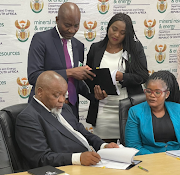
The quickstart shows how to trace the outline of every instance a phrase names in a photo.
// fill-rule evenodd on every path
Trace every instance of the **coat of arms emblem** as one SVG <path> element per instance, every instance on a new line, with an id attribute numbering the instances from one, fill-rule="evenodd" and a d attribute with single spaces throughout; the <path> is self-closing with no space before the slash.
<path id="1" fill-rule="evenodd" d="M 28 81 L 27 78 L 21 78 L 21 80 L 18 76 L 17 80 L 17 84 L 19 85 L 18 89 L 18 93 L 20 97 L 26 99 L 24 98 L 28 98 L 31 91 L 31 86 L 30 86 Z"/>
<path id="2" fill-rule="evenodd" d="M 19 22 L 17 19 L 15 22 L 15 25 L 18 30 L 16 30 L 16 36 L 19 41 L 23 42 L 27 41 L 30 35 L 30 31 L 28 29 L 30 25 L 30 21 L 28 19 L 26 23 L 24 20 L 23 20 Z"/>
<path id="3" fill-rule="evenodd" d="M 155 48 L 155 49 L 157 53 L 155 54 L 155 58 L 158 63 L 163 63 L 166 57 L 166 55 L 165 51 L 167 47 L 165 43 L 163 47 L 163 45 L 158 45 L 158 47 L 156 43 Z"/>
<path id="4" fill-rule="evenodd" d="M 85 20 L 84 25 L 85 29 L 86 29 L 88 30 L 84 31 L 84 35 L 87 41 L 93 41 L 95 39 L 96 35 L 96 30 L 93 30 L 97 27 L 97 23 L 95 20 L 94 24 L 92 21 L 89 21 L 88 24 Z"/>

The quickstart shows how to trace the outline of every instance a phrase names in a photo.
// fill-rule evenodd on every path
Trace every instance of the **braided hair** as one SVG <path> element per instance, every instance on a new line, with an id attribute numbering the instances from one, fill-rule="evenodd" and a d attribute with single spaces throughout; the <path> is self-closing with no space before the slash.
<path id="1" fill-rule="evenodd" d="M 140 62 L 138 58 L 139 58 L 139 55 L 136 46 L 136 42 L 140 42 L 139 41 L 135 33 L 132 22 L 131 18 L 126 14 L 122 13 L 118 13 L 114 15 L 110 20 L 107 27 L 107 32 L 105 37 L 103 40 L 103 45 L 108 43 L 109 38 L 108 37 L 108 32 L 109 28 L 114 22 L 119 21 L 123 21 L 126 25 L 125 37 L 122 43 L 123 45 L 123 50 L 126 50 L 129 54 L 134 56 L 132 61 L 132 59 L 128 54 L 129 66 L 129 72 L 131 73 L 135 73 L 142 77 L 145 82 L 147 80 L 149 76 L 148 71 Z"/>
<path id="2" fill-rule="evenodd" d="M 146 88 L 147 86 L 151 80 L 160 80 L 164 81 L 167 87 L 167 90 L 171 91 L 170 92 L 170 93 L 169 97 L 165 100 L 174 102 L 179 103 L 180 103 L 180 95 L 179 86 L 175 76 L 170 72 L 166 70 L 159 70 L 161 71 L 154 72 L 149 78 L 146 83 Z"/>

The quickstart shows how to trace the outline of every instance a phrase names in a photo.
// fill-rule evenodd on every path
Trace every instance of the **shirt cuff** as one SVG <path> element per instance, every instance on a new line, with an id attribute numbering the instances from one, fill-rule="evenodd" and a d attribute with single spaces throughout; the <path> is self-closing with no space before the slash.
<path id="1" fill-rule="evenodd" d="M 73 153 L 72 156 L 72 164 L 75 165 L 81 165 L 80 159 L 81 153 Z"/>
<path id="2" fill-rule="evenodd" d="M 103 143 L 100 148 L 100 149 L 104 149 L 105 147 L 108 143 Z"/>

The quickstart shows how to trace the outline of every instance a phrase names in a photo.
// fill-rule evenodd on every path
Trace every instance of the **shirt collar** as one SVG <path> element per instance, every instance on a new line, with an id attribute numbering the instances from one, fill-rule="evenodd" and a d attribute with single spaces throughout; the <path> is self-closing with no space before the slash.
<path id="1" fill-rule="evenodd" d="M 61 40 L 62 38 L 63 40 L 63 38 L 60 33 L 58 28 L 57 25 L 55 27 L 58 34 Z M 70 42 L 71 40 L 72 39 L 67 39 L 67 42 Z"/>
<path id="2" fill-rule="evenodd" d="M 125 51 L 123 51 L 122 56 L 127 62 L 128 60 L 128 53 L 125 49 Z"/>
<path id="3" fill-rule="evenodd" d="M 49 112 L 51 112 L 42 102 L 35 97 L 35 95 L 32 97 L 42 106 Z"/>

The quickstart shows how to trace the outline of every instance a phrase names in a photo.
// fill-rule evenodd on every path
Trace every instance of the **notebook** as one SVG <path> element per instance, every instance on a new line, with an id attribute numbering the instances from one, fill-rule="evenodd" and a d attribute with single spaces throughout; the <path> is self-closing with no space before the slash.
<path id="1" fill-rule="evenodd" d="M 177 157 L 179 157 L 180 159 L 180 150 L 174 150 L 170 151 L 166 151 L 166 154 L 170 156 Z"/>
<path id="2" fill-rule="evenodd" d="M 42 166 L 44 167 L 40 167 L 28 170 L 28 174 L 29 173 L 33 175 L 65 175 L 66 173 L 64 171 L 51 166 Z"/>

